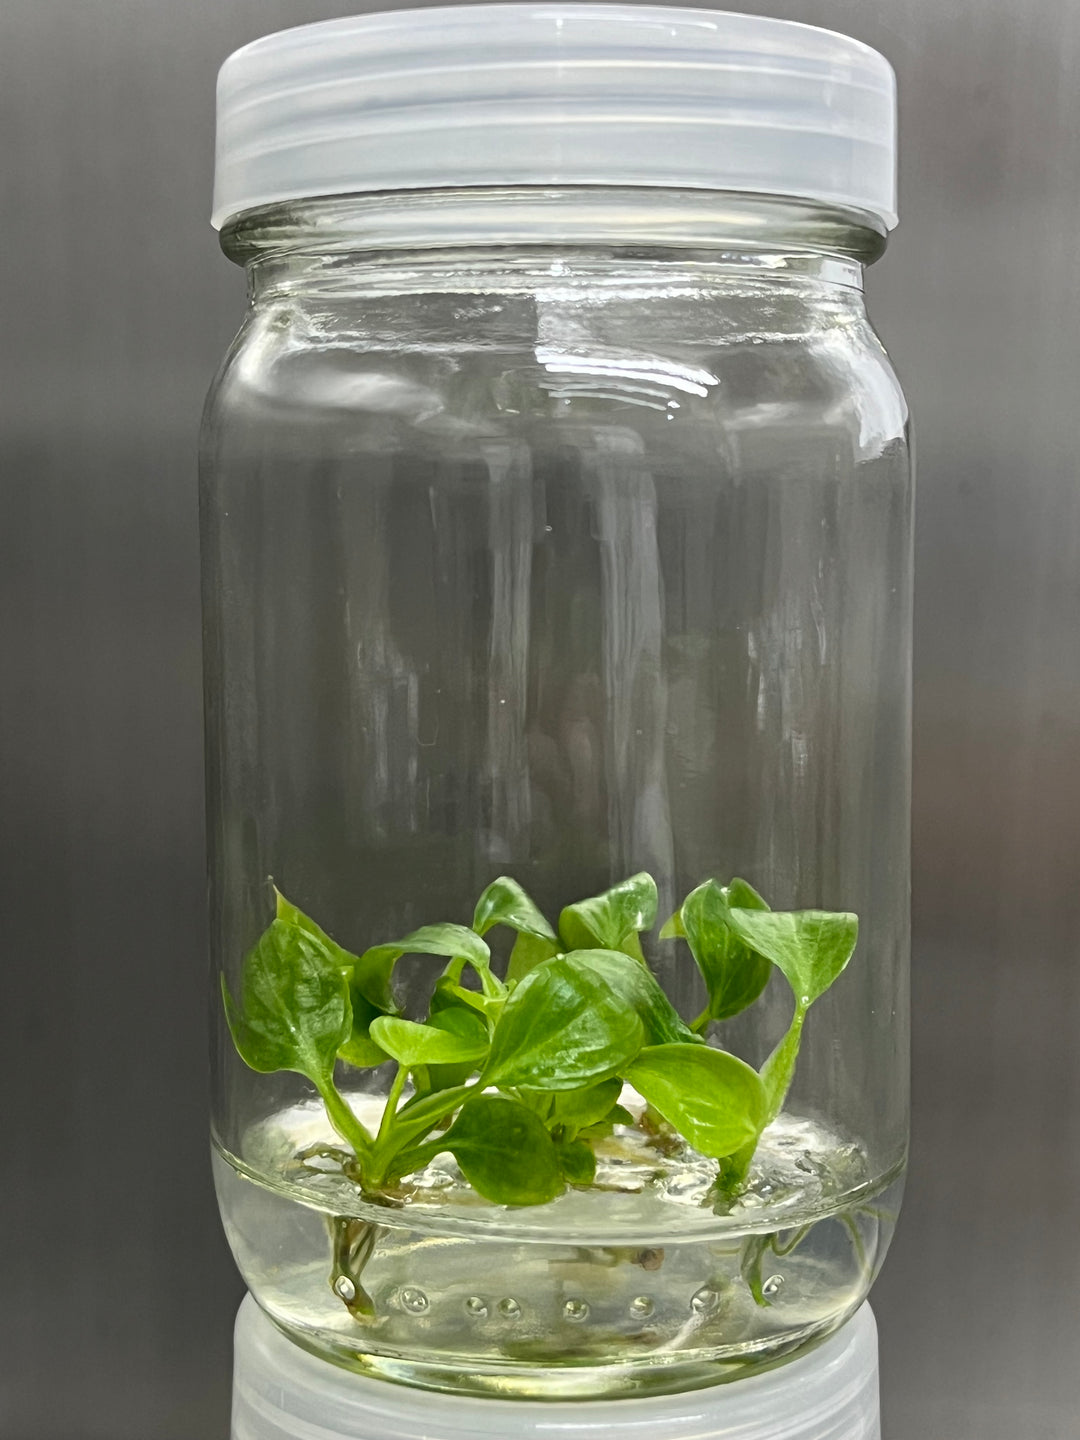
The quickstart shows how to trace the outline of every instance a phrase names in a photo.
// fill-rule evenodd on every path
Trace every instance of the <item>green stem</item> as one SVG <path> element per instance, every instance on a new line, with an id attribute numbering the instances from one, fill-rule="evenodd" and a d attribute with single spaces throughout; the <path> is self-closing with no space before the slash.
<path id="1" fill-rule="evenodd" d="M 420 1100 L 411 1100 L 391 1118 L 391 1122 L 380 1135 L 371 1156 L 371 1170 L 370 1183 L 377 1186 L 383 1183 L 389 1173 L 393 1157 L 424 1135 L 440 1120 L 457 1108 L 471 1094 L 478 1090 L 478 1085 L 462 1085 L 437 1092 Z"/>
<path id="2" fill-rule="evenodd" d="M 330 1120 L 335 1130 L 351 1147 L 362 1165 L 369 1159 L 372 1145 L 371 1137 L 330 1079 L 317 1080 L 316 1084 Z"/>
<path id="3" fill-rule="evenodd" d="M 696 1019 L 691 1023 L 690 1028 L 693 1033 L 698 1034 L 702 1034 L 706 1029 L 711 1019 L 709 1007 L 706 1007 Z"/>
<path id="4" fill-rule="evenodd" d="M 445 1142 L 440 1139 L 397 1151 L 394 1157 L 393 1170 L 395 1174 L 406 1175 L 420 1170 L 445 1149 Z"/>
<path id="5" fill-rule="evenodd" d="M 450 1111 L 456 1108 L 472 1094 L 480 1092 L 480 1083 L 460 1085 L 431 1093 L 419 1099 L 414 1097 L 402 1108 L 397 1117 L 401 1128 L 425 1121 L 428 1129 Z M 412 1133 L 424 1133 L 417 1129 Z"/>
<path id="6" fill-rule="evenodd" d="M 403 1092 L 408 1073 L 405 1067 L 399 1064 L 381 1119 L 379 1130 L 376 1139 L 377 1146 L 382 1143 L 391 1130 L 399 1101 Z"/>
<path id="7" fill-rule="evenodd" d="M 794 1014 L 789 1029 L 762 1066 L 760 1073 L 767 1095 L 767 1108 L 763 1128 L 777 1118 L 782 1108 L 792 1081 L 801 1043 L 801 1034 L 810 1002 L 800 999 L 796 1001 Z M 758 1145 L 759 1136 L 725 1162 L 721 1182 L 721 1193 L 730 1199 L 744 1183 Z"/>
<path id="8" fill-rule="evenodd" d="M 768 1105 L 766 1124 L 771 1123 L 779 1115 L 791 1085 L 800 1048 L 803 1027 L 810 1002 L 800 998 L 796 1003 L 793 1019 L 785 1035 L 762 1066 L 760 1074 L 766 1090 Z"/>

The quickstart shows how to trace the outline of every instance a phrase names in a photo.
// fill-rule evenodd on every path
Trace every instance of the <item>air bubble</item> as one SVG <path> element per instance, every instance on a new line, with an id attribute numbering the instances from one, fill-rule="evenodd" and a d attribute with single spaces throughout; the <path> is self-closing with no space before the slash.
<path id="1" fill-rule="evenodd" d="M 765 1280 L 762 1286 L 762 1293 L 767 1297 L 775 1296 L 781 1289 L 784 1283 L 784 1276 L 777 1274 Z"/>
<path id="2" fill-rule="evenodd" d="M 488 1306 L 482 1297 L 475 1296 L 471 1296 L 466 1299 L 464 1308 L 467 1314 L 474 1318 L 486 1318 L 489 1313 Z"/>
<path id="3" fill-rule="evenodd" d="M 355 1283 L 346 1275 L 342 1274 L 338 1276 L 334 1282 L 333 1287 L 335 1294 L 346 1303 L 351 1303 L 356 1297 L 357 1293 Z"/>
<path id="4" fill-rule="evenodd" d="M 402 1306 L 411 1313 L 418 1314 L 426 1312 L 429 1307 L 429 1300 L 425 1293 L 418 1289 L 408 1288 L 401 1291 L 400 1299 Z"/>
<path id="5" fill-rule="evenodd" d="M 717 1307 L 720 1298 L 717 1291 L 709 1287 L 702 1287 L 691 1297 L 691 1308 L 695 1313 L 704 1315 L 712 1313 Z"/>
<path id="6" fill-rule="evenodd" d="M 629 1306 L 631 1316 L 638 1318 L 646 1318 L 652 1315 L 655 1307 L 652 1298 L 646 1295 L 634 1297 Z"/>
<path id="7" fill-rule="evenodd" d="M 571 1299 L 565 1302 L 563 1312 L 566 1319 L 575 1322 L 582 1322 L 588 1319 L 590 1311 L 588 1303 L 583 1300 Z"/>
<path id="8" fill-rule="evenodd" d="M 513 1320 L 519 1318 L 521 1314 L 521 1305 L 512 1297 L 506 1297 L 499 1301 L 498 1306 L 499 1314 L 504 1318 Z"/>

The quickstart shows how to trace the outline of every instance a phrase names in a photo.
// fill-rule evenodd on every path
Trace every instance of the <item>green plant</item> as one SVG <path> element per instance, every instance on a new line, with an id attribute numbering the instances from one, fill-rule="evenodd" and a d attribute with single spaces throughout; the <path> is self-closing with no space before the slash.
<path id="1" fill-rule="evenodd" d="M 368 1195 L 382 1195 L 445 1151 L 453 1154 L 464 1177 L 481 1196 L 505 1205 L 540 1204 L 594 1180 L 596 1142 L 620 1125 L 664 1123 L 702 1154 L 718 1162 L 719 1194 L 732 1196 L 742 1184 L 762 1131 L 779 1113 L 792 1080 L 807 1012 L 847 965 L 858 937 L 856 916 L 818 911 L 774 912 L 744 880 L 723 887 L 711 880 L 693 890 L 660 932 L 661 940 L 684 938 L 705 982 L 709 1002 L 690 1027 L 675 1011 L 645 961 L 640 936 L 656 923 L 657 887 L 648 874 L 636 874 L 604 893 L 564 908 L 556 930 L 515 880 L 500 876 L 478 900 L 471 925 L 434 924 L 355 954 L 346 950 L 276 890 L 276 918 L 245 958 L 239 1000 L 222 984 L 226 1015 L 239 1056 L 255 1071 L 297 1070 L 315 1085 L 334 1128 L 352 1151 L 351 1171 Z M 791 1026 L 759 1072 L 703 1039 L 708 1026 L 742 1012 L 761 995 L 774 968 L 784 974 L 796 998 Z M 338 1067 L 368 1068 L 392 1063 L 397 1066 L 377 1133 L 365 1128 L 337 1086 Z M 405 953 L 439 957 L 447 962 L 434 982 L 426 1022 L 403 1018 L 394 997 L 393 969 Z M 485 935 L 500 925 L 516 933 L 505 981 L 493 973 Z M 648 1103 L 639 1123 L 618 1101 L 626 1082 Z"/>

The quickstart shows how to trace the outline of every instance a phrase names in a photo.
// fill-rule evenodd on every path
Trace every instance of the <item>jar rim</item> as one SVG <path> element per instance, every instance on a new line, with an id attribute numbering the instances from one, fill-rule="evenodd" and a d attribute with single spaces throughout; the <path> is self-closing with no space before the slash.
<path id="1" fill-rule="evenodd" d="M 888 242 L 885 227 L 876 215 L 780 196 L 670 188 L 587 186 L 558 188 L 521 186 L 456 188 L 308 198 L 271 204 L 240 214 L 223 227 L 220 241 L 227 255 L 239 264 L 302 254 L 314 256 L 479 251 L 573 252 L 594 251 L 689 258 L 696 254 L 714 263 L 718 256 L 761 256 L 761 265 L 777 267 L 779 255 L 839 260 L 857 285 L 861 267 L 878 260 Z"/>

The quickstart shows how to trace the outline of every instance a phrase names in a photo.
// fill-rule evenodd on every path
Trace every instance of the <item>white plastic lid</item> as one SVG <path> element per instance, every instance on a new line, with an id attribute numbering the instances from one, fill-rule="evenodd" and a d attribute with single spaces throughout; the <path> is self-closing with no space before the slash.
<path id="1" fill-rule="evenodd" d="M 622 4 L 528 3 L 399 10 L 310 25 L 266 36 L 232 54 L 218 77 L 216 170 L 213 222 L 217 228 L 247 210 L 284 200 L 362 192 L 501 185 L 686 187 L 794 196 L 870 213 L 891 229 L 895 224 L 895 76 L 878 52 L 847 36 L 787 21 L 710 10 Z"/>
<path id="2" fill-rule="evenodd" d="M 231 1440 L 880 1440 L 876 1325 L 867 1304 L 842 1329 L 813 1350 L 771 1371 L 684 1394 L 637 1399 L 573 1401 L 528 1401 L 435 1394 L 355 1374 L 309 1354 L 284 1337 L 248 1295 L 239 1310 L 236 1326 Z"/>

